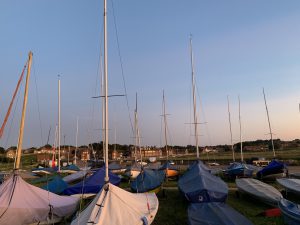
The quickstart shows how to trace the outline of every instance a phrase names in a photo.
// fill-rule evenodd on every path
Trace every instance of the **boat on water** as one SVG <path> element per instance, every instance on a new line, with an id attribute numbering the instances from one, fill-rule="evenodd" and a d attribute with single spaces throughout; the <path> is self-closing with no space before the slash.
<path id="1" fill-rule="evenodd" d="M 181 192 L 189 202 L 197 203 L 208 202 L 225 202 L 228 194 L 228 186 L 221 178 L 211 174 L 209 169 L 201 162 L 203 161 L 198 160 L 191 165 L 182 177 L 179 178 L 178 183 L 178 187 Z"/>
<path id="2" fill-rule="evenodd" d="M 158 193 L 160 190 L 163 182 L 165 178 L 165 170 L 156 170 L 146 169 L 142 169 L 140 173 L 135 180 L 130 183 L 131 190 L 134 192 L 138 193 L 151 192 Z"/>
<path id="3" fill-rule="evenodd" d="M 277 183 L 278 183 L 283 187 L 284 187 L 287 192 L 291 192 L 295 194 L 300 195 L 300 180 L 295 178 L 279 178 L 281 179 L 276 179 Z"/>
<path id="4" fill-rule="evenodd" d="M 241 214 L 229 206 L 225 203 L 221 202 L 210 202 L 208 203 L 191 203 L 188 208 L 188 224 L 191 225 L 253 225 L 253 223 Z"/>
<path id="5" fill-rule="evenodd" d="M 276 188 L 259 180 L 251 178 L 241 178 L 235 180 L 238 191 L 242 193 L 247 194 L 266 204 L 277 207 L 278 203 L 283 196 L 282 195 Z"/>
<path id="6" fill-rule="evenodd" d="M 104 98 L 102 98 L 104 103 L 103 111 L 104 119 L 104 127 L 103 134 L 104 140 L 105 170 L 104 185 L 91 203 L 72 221 L 72 225 L 84 224 L 89 225 L 89 224 L 100 225 L 150 225 L 153 221 L 157 212 L 159 203 L 155 193 L 139 193 L 137 194 L 128 192 L 112 184 L 109 177 L 108 170 L 108 129 L 109 131 L 108 122 L 108 84 L 107 61 L 107 5 L 106 0 L 104 0 L 103 14 L 104 20 L 104 85 Z"/>
<path id="7" fill-rule="evenodd" d="M 300 205 L 297 204 L 286 199 L 282 198 L 279 202 L 278 206 L 283 216 L 285 224 L 292 225 L 299 225 L 300 223 Z"/>

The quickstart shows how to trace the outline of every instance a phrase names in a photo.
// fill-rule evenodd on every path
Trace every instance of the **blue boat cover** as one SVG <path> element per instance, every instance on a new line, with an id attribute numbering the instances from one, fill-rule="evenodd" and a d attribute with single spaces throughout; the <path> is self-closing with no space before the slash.
<path id="1" fill-rule="evenodd" d="M 188 224 L 191 225 L 252 225 L 254 224 L 241 214 L 229 206 L 225 203 L 219 202 L 210 202 L 208 203 L 191 203 L 188 208 Z"/>
<path id="2" fill-rule="evenodd" d="M 164 182 L 165 175 L 165 171 L 163 170 L 157 170 L 143 169 L 141 172 L 134 181 L 131 182 L 131 187 L 132 191 L 140 193 L 142 193 L 150 191 L 162 185 L 163 180 Z"/>
<path id="3" fill-rule="evenodd" d="M 228 187 L 226 183 L 220 178 L 216 176 L 211 174 L 208 168 L 199 160 L 192 164 L 182 177 L 179 178 L 178 184 L 179 190 L 183 193 L 187 200 L 194 203 L 209 202 L 225 202 L 228 194 Z"/>
<path id="4" fill-rule="evenodd" d="M 55 176 L 50 182 L 41 188 L 47 190 L 53 193 L 58 194 L 62 193 L 68 186 L 68 184 L 63 180 L 62 179 L 60 176 Z"/>
<path id="5" fill-rule="evenodd" d="M 74 164 L 71 164 L 67 166 L 60 168 L 63 170 L 70 170 L 79 171 L 80 170 L 79 167 Z"/>
<path id="6" fill-rule="evenodd" d="M 268 175 L 282 173 L 286 167 L 284 163 L 280 162 L 279 161 L 274 159 L 265 167 L 259 171 L 258 171 L 256 175 L 258 179 L 262 179 L 263 177 Z"/>
<path id="7" fill-rule="evenodd" d="M 100 191 L 104 184 L 105 171 L 104 167 L 103 167 L 98 170 L 92 175 L 86 179 L 76 184 L 70 186 L 63 191 L 63 194 L 68 195 L 94 193 L 92 194 L 96 194 Z M 117 186 L 118 186 L 121 181 L 121 180 L 118 176 L 114 174 L 109 172 L 109 182 Z"/>
<path id="8" fill-rule="evenodd" d="M 247 165 L 243 163 L 237 162 L 233 162 L 225 171 L 225 175 L 228 175 L 230 177 L 242 176 L 247 177 L 252 177 L 253 169 L 252 169 Z"/>
<path id="9" fill-rule="evenodd" d="M 113 162 L 109 164 L 108 167 L 109 170 L 119 170 L 124 168 L 118 163 L 114 162 Z"/>
<path id="10" fill-rule="evenodd" d="M 283 198 L 279 201 L 279 203 L 278 205 L 282 213 L 284 218 L 285 224 L 294 225 L 299 225 L 300 223 L 300 210 L 298 204 L 294 203 Z"/>

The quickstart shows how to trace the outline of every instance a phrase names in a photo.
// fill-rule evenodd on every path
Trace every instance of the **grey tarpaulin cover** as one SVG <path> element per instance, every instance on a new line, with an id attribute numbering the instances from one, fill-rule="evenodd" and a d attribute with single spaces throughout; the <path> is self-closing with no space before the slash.
<path id="1" fill-rule="evenodd" d="M 248 219 L 238 212 L 226 204 L 221 202 L 210 202 L 208 203 L 191 203 L 188 208 L 188 221 L 189 225 L 252 225 L 252 223 Z"/>
<path id="2" fill-rule="evenodd" d="M 209 169 L 199 160 L 192 164 L 182 177 L 181 176 L 178 182 L 178 186 L 180 190 L 184 195 L 188 201 L 196 203 L 199 202 L 207 202 L 216 201 L 223 202 L 226 200 L 228 192 L 228 187 L 226 183 L 220 178 L 210 173 Z"/>

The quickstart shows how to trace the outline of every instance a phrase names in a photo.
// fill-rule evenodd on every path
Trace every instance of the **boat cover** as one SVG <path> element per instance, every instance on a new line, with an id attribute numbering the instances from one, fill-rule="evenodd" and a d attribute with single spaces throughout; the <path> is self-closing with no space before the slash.
<path id="1" fill-rule="evenodd" d="M 0 186 L 0 224 L 6 224 L 21 225 L 35 223 L 47 220 L 48 215 L 52 213 L 54 217 L 61 217 L 69 216 L 75 212 L 79 199 L 73 197 L 65 196 L 60 196 L 47 191 L 37 187 L 29 184 L 22 179 L 19 175 L 14 174 Z"/>
<path id="2" fill-rule="evenodd" d="M 71 164 L 67 166 L 61 168 L 61 170 L 68 170 L 79 171 L 80 170 L 79 167 L 74 164 Z"/>
<path id="3" fill-rule="evenodd" d="M 70 186 L 63 191 L 63 194 L 67 195 L 82 194 L 86 194 L 91 193 L 96 194 L 100 191 L 104 184 L 105 171 L 104 167 L 102 167 L 92 175 L 86 179 L 85 179 L 78 183 Z M 114 174 L 109 172 L 109 179 L 113 184 L 118 185 L 121 181 L 121 180 L 118 176 Z"/>
<path id="4" fill-rule="evenodd" d="M 178 172 L 178 168 L 174 165 L 169 163 L 171 162 L 168 161 L 164 163 L 160 168 L 161 169 L 166 170 L 164 169 L 177 170 Z"/>
<path id="5" fill-rule="evenodd" d="M 92 224 L 97 225 L 107 225 L 111 224 L 116 225 L 143 225 L 147 224 L 150 225 L 154 219 L 157 212 L 159 203 L 157 198 L 154 193 L 140 193 L 136 194 L 128 192 L 110 183 L 109 183 L 102 188 L 102 189 L 84 211 L 81 212 L 76 219 L 72 221 L 71 225 L 88 225 Z"/>
<path id="6" fill-rule="evenodd" d="M 143 169 L 141 172 L 134 181 L 131 182 L 131 189 L 135 192 L 142 193 L 150 191 L 162 185 L 163 180 L 164 182 L 165 175 L 165 171 L 163 170 L 157 170 Z"/>
<path id="7" fill-rule="evenodd" d="M 208 168 L 199 160 L 192 164 L 182 177 L 179 178 L 178 185 L 179 189 L 184 195 L 188 201 L 196 203 L 205 202 L 223 202 L 226 200 L 228 193 L 228 187 L 226 183 L 220 178 L 216 176 L 211 174 Z"/>
<path id="8" fill-rule="evenodd" d="M 274 159 L 265 167 L 259 171 L 258 171 L 256 175 L 258 179 L 262 179 L 264 177 L 268 175 L 274 174 L 283 173 L 285 168 L 286 168 L 285 164 L 279 161 Z"/>
<path id="9" fill-rule="evenodd" d="M 225 203 L 221 202 L 210 202 L 208 203 L 191 203 L 188 208 L 188 224 L 191 225 L 252 225 L 254 224 L 241 214 L 229 206 Z"/>
<path id="10" fill-rule="evenodd" d="M 278 206 L 280 209 L 284 218 L 284 220 L 285 224 L 292 225 L 299 225 L 300 223 L 300 206 L 297 204 L 290 201 L 286 199 L 282 198 L 279 202 Z"/>
<path id="11" fill-rule="evenodd" d="M 277 189 L 270 185 L 256 179 L 248 178 L 243 178 L 239 179 L 236 179 L 236 184 L 238 189 L 243 192 L 255 197 L 265 203 L 273 206 L 277 206 L 278 202 L 282 197 L 282 195 Z"/>
<path id="12" fill-rule="evenodd" d="M 68 186 L 68 184 L 59 176 L 55 176 L 54 178 L 41 188 L 48 191 L 49 191 L 53 193 L 58 194 L 62 193 Z"/>
<path id="13" fill-rule="evenodd" d="M 119 170 L 124 168 L 118 163 L 114 162 L 113 162 L 109 164 L 108 167 L 109 170 Z"/>
<path id="14" fill-rule="evenodd" d="M 253 169 L 252 169 L 246 164 L 238 162 L 234 162 L 225 170 L 225 174 L 231 177 L 241 176 L 252 177 Z"/>
<path id="15" fill-rule="evenodd" d="M 63 180 L 68 183 L 71 183 L 78 180 L 83 178 L 88 172 L 87 170 L 82 170 L 77 172 L 73 174 L 71 174 L 69 175 L 64 177 Z"/>
<path id="16" fill-rule="evenodd" d="M 300 181 L 299 179 L 291 178 L 279 178 L 281 179 L 277 179 L 277 181 L 278 183 L 289 191 L 299 195 L 300 193 Z"/>

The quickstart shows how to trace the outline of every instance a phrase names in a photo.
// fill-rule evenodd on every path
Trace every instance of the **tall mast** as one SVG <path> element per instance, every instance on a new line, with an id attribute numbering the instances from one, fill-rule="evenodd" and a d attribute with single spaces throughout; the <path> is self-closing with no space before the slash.
<path id="1" fill-rule="evenodd" d="M 61 158 L 60 154 L 61 146 L 61 117 L 60 113 L 61 109 L 60 94 L 60 75 L 58 75 L 58 171 L 60 171 L 60 164 Z"/>
<path id="2" fill-rule="evenodd" d="M 138 140 L 137 121 L 137 92 L 136 94 L 136 105 L 134 113 L 134 125 L 135 135 L 134 133 L 135 137 L 135 144 L 134 149 L 135 159 L 135 163 L 137 160 L 137 152 Z"/>
<path id="3" fill-rule="evenodd" d="M 17 171 L 20 167 L 21 153 L 22 150 L 23 134 L 25 122 L 26 111 L 28 94 L 28 90 L 30 74 L 31 69 L 32 57 L 32 53 L 30 50 L 28 57 L 28 66 L 27 71 L 25 88 L 23 105 L 21 121 L 20 126 L 19 136 L 18 143 L 17 152 L 17 156 L 15 168 Z"/>
<path id="4" fill-rule="evenodd" d="M 197 158 L 199 158 L 199 149 L 198 136 L 197 119 L 196 104 L 195 87 L 195 83 L 194 66 L 194 62 L 192 46 L 192 37 L 190 37 L 190 54 L 191 60 L 192 78 L 192 86 L 193 98 L 193 102 L 194 120 L 194 126 L 196 150 L 197 154 Z"/>
<path id="5" fill-rule="evenodd" d="M 163 91 L 163 111 L 164 123 L 164 127 L 165 143 L 165 147 L 167 156 L 167 160 L 168 160 L 169 152 L 168 153 L 168 149 L 167 145 L 168 147 L 167 136 L 167 126 L 166 113 L 165 104 L 165 100 L 164 89 Z"/>
<path id="6" fill-rule="evenodd" d="M 104 97 L 105 105 L 105 112 L 104 110 L 105 116 L 105 160 L 105 183 L 108 183 L 109 181 L 108 170 L 108 80 L 107 53 L 107 7 L 106 0 L 104 0 L 104 75 L 105 93 Z"/>
<path id="7" fill-rule="evenodd" d="M 272 133 L 271 126 L 270 122 L 268 109 L 265 95 L 264 89 L 263 87 L 263 91 L 265 106 L 267 115 L 269 128 L 270 135 L 272 147 L 273 155 L 275 159 L 276 156 L 274 146 Z"/>
<path id="8" fill-rule="evenodd" d="M 79 118 L 77 117 L 76 132 L 76 143 L 75 154 L 75 158 L 74 163 L 76 166 L 77 160 L 77 155 L 78 141 L 78 122 Z"/>
<path id="9" fill-rule="evenodd" d="M 230 111 L 229 102 L 229 96 L 227 96 L 228 109 L 229 123 L 230 132 L 231 142 L 231 147 L 232 151 L 233 161 L 235 161 L 235 155 L 233 145 L 232 134 L 231 119 Z"/>
<path id="10" fill-rule="evenodd" d="M 243 162 L 244 161 L 243 156 L 243 152 L 242 148 L 243 150 L 242 141 L 242 132 L 241 121 L 240 106 L 240 98 L 238 95 L 239 107 L 239 118 L 240 132 L 240 144 L 241 158 L 241 162 Z"/>

